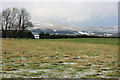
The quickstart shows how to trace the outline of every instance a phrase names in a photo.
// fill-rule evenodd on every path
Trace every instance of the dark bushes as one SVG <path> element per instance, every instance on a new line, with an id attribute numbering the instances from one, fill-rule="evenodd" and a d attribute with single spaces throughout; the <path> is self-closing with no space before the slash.
<path id="1" fill-rule="evenodd" d="M 30 38 L 35 39 L 34 35 L 29 31 L 17 30 L 11 30 L 7 31 L 2 31 L 2 38 Z"/>
<path id="2" fill-rule="evenodd" d="M 63 34 L 51 35 L 47 33 L 41 33 L 39 34 L 39 39 L 61 39 L 61 38 L 108 38 L 108 37 L 104 37 L 104 36 L 95 36 L 95 35 L 64 35 L 64 34 L 62 35 Z M 109 38 L 110 38 L 110 37 Z"/>

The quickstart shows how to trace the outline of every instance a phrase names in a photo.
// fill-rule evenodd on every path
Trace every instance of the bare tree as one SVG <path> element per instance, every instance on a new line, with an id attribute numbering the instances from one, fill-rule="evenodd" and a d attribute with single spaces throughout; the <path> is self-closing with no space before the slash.
<path id="1" fill-rule="evenodd" d="M 2 17 L 2 13 L 0 11 L 0 24 L 1 30 L 3 30 L 3 26 Z"/>
<path id="2" fill-rule="evenodd" d="M 1 16 L 0 16 L 2 20 L 0 22 L 2 31 L 4 32 L 2 33 L 4 38 L 9 37 L 15 37 L 16 38 L 17 37 L 22 38 L 29 37 L 27 35 L 29 31 L 26 30 L 27 27 L 33 27 L 32 22 L 31 24 L 30 17 L 31 19 L 30 15 L 25 8 L 20 9 L 16 8 L 6 8 L 8 9 L 4 9 L 1 14 L 3 15 Z"/>
<path id="3" fill-rule="evenodd" d="M 33 27 L 29 25 L 32 24 L 29 20 L 30 20 L 30 14 L 25 10 L 27 9 L 23 8 L 20 10 L 19 19 L 19 30 L 22 29 L 20 30 L 24 30 L 28 27 Z"/>
<path id="4" fill-rule="evenodd" d="M 10 25 L 12 28 L 13 31 L 14 29 L 17 30 L 18 22 L 19 10 L 18 8 L 12 8 L 11 19 L 11 25 Z"/>
<path id="5" fill-rule="evenodd" d="M 11 10 L 12 9 L 8 8 L 2 11 L 2 23 L 4 23 L 5 27 L 5 31 L 7 31 L 10 20 L 11 12 Z"/>
<path id="6" fill-rule="evenodd" d="M 8 8 L 2 11 L 2 17 L 1 28 L 5 30 L 5 31 L 10 30 L 18 30 L 16 29 L 20 30 L 24 30 L 28 27 L 32 27 L 32 23 L 29 21 L 31 17 L 30 15 L 25 8 L 20 9 L 20 11 L 18 8 L 14 8 L 10 9 L 12 8 Z"/>

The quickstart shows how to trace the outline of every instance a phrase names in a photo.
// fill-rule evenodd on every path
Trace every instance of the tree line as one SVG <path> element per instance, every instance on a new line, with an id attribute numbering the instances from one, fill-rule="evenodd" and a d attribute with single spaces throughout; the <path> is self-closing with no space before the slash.
<path id="1" fill-rule="evenodd" d="M 89 35 L 65 35 L 63 34 L 51 35 L 48 33 L 40 33 L 39 35 L 39 39 L 55 39 L 68 38 L 114 38 L 112 37 L 101 36 Z"/>
<path id="2" fill-rule="evenodd" d="M 25 8 L 17 9 L 19 8 L 6 8 L 8 9 L 4 9 L 1 13 L 0 11 L 0 18 L 3 20 L 0 21 L 2 33 L 2 37 L 5 38 L 33 38 L 32 32 L 31 34 L 27 29 L 29 27 L 33 27 L 33 25 L 31 21 L 30 22 L 31 16 L 30 15 Z"/>

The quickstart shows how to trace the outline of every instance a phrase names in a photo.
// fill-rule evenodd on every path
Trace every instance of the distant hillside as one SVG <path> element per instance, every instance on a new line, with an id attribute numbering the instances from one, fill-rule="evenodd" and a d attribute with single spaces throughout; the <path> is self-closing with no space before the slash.
<path id="1" fill-rule="evenodd" d="M 61 24 L 47 23 L 33 23 L 34 28 L 33 26 L 33 28 L 29 28 L 30 31 L 34 34 L 38 34 L 43 32 L 44 33 L 48 33 L 52 35 L 53 33 L 53 35 L 56 34 L 62 34 L 69 35 L 73 34 L 76 35 L 74 34 L 80 35 L 78 34 L 86 35 L 90 35 L 105 36 L 116 36 L 114 37 L 118 36 L 118 27 L 117 26 L 107 27 L 103 27 L 95 26 L 97 27 L 91 26 L 81 26 L 83 27 L 79 26 L 79 27 L 67 25 Z"/>

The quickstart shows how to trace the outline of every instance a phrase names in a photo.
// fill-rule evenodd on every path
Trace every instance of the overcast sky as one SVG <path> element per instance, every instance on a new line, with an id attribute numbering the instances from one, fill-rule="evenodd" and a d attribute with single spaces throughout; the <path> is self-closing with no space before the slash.
<path id="1" fill-rule="evenodd" d="M 11 7 L 26 8 L 27 10 L 31 15 L 31 21 L 39 23 L 45 22 L 49 22 L 63 24 L 67 24 L 77 26 L 114 26 L 118 25 L 118 3 L 116 2 L 2 2 L 2 8 L 0 10 L 1 11 L 6 8 Z"/>

